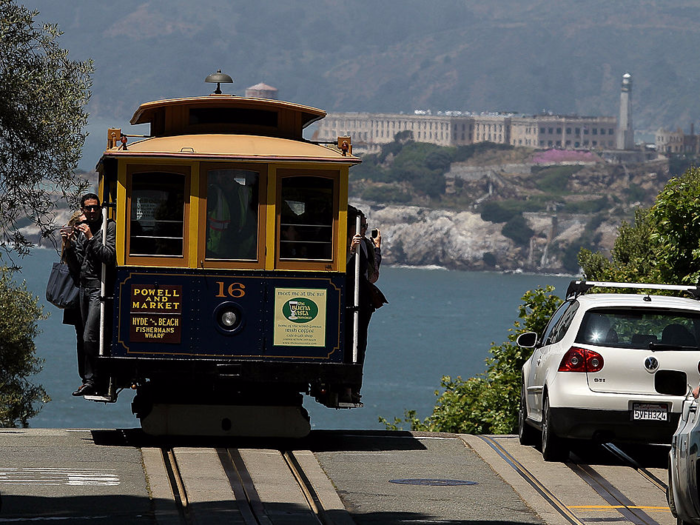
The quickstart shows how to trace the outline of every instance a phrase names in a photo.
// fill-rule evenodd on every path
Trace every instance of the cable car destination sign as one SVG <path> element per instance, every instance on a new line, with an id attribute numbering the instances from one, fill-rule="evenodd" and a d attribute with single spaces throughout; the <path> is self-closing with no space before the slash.
<path id="1" fill-rule="evenodd" d="M 175 343 L 181 343 L 182 285 L 162 285 L 136 284 L 131 286 L 130 331 L 130 342 Z"/>

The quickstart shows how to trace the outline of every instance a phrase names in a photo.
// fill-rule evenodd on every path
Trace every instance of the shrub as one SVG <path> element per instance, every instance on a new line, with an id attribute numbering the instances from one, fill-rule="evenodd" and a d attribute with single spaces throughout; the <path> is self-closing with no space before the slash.
<path id="1" fill-rule="evenodd" d="M 429 169 L 426 165 L 426 159 L 431 153 L 441 151 L 443 148 L 434 144 L 418 142 L 409 142 L 403 146 L 399 154 L 397 154 L 394 160 L 394 166 L 400 169 L 405 169 L 411 167 L 420 167 L 424 169 Z"/>
<path id="2" fill-rule="evenodd" d="M 0 427 L 28 426 L 28 420 L 39 412 L 42 404 L 50 401 L 43 387 L 32 384 L 28 379 L 37 373 L 41 370 L 42 361 L 34 355 L 36 350 L 34 340 L 38 332 L 37 321 L 45 318 L 42 308 L 38 304 L 38 299 L 28 291 L 25 284 L 18 286 L 11 280 L 11 273 L 6 267 L 0 267 Z"/>
<path id="3" fill-rule="evenodd" d="M 518 246 L 525 246 L 529 244 L 531 238 L 534 234 L 534 231 L 529 227 L 525 218 L 521 215 L 516 215 L 509 220 L 502 228 L 502 234 L 515 242 Z"/>
<path id="4" fill-rule="evenodd" d="M 444 176 L 438 173 L 430 172 L 423 175 L 423 176 L 412 181 L 414 189 L 427 195 L 432 198 L 437 199 L 445 193 L 446 183 Z"/>
<path id="5" fill-rule="evenodd" d="M 555 166 L 543 168 L 533 168 L 536 175 L 536 183 L 537 188 L 547 193 L 560 194 L 565 193 L 570 177 L 574 174 L 582 169 L 582 166 Z"/>
<path id="6" fill-rule="evenodd" d="M 638 185 L 634 184 L 630 184 L 628 188 L 624 190 L 628 203 L 641 202 L 645 200 L 647 196 L 647 192 L 643 188 Z"/>
<path id="7" fill-rule="evenodd" d="M 598 199 L 585 201 L 567 203 L 564 207 L 562 211 L 568 213 L 588 214 L 597 213 L 608 208 L 608 196 L 604 196 Z"/>
<path id="8" fill-rule="evenodd" d="M 402 142 L 404 143 L 408 141 L 413 141 L 413 131 L 411 130 L 402 130 L 404 131 L 397 132 L 394 136 L 394 141 L 397 142 Z"/>
<path id="9" fill-rule="evenodd" d="M 395 157 L 400 153 L 404 146 L 405 145 L 401 142 L 394 141 L 394 142 L 389 143 L 382 146 L 380 154 L 378 154 L 377 158 L 379 163 L 385 163 L 386 159 L 390 154 Z"/>
<path id="10" fill-rule="evenodd" d="M 456 151 L 453 157 L 453 162 L 463 162 L 480 153 L 487 151 L 508 151 L 514 149 L 514 146 L 507 144 L 503 144 L 487 142 L 481 142 L 475 144 L 464 146 L 459 146 Z"/>
<path id="11" fill-rule="evenodd" d="M 412 196 L 408 193 L 394 186 L 388 185 L 374 185 L 369 187 L 362 192 L 362 199 L 378 203 L 407 203 L 412 200 Z"/>
<path id="12" fill-rule="evenodd" d="M 578 259 L 578 255 L 582 248 L 584 248 L 580 243 L 576 242 L 568 245 L 564 250 L 562 258 L 562 264 L 564 268 L 569 272 L 573 274 L 577 274 L 580 268 Z M 589 249 L 591 247 L 586 246 L 585 249 Z"/>
<path id="13" fill-rule="evenodd" d="M 694 156 L 678 155 L 673 155 L 669 160 L 669 174 L 673 177 L 679 177 L 681 176 L 695 165 L 697 165 L 697 160 Z"/>
<path id="14" fill-rule="evenodd" d="M 384 182 L 387 178 L 387 170 L 382 167 L 379 163 L 376 155 L 367 155 L 362 158 L 362 163 L 353 167 L 350 171 L 350 180 L 369 180 L 379 182 Z"/>
<path id="15" fill-rule="evenodd" d="M 429 153 L 425 159 L 425 164 L 428 169 L 439 171 L 442 175 L 449 170 L 452 161 L 452 157 L 449 152 L 444 149 L 443 149 Z"/>
<path id="16" fill-rule="evenodd" d="M 494 201 L 488 201 L 481 206 L 481 218 L 485 221 L 495 223 L 503 223 L 507 222 L 516 216 L 520 214 L 520 212 L 511 208 L 507 208 L 504 204 Z"/>

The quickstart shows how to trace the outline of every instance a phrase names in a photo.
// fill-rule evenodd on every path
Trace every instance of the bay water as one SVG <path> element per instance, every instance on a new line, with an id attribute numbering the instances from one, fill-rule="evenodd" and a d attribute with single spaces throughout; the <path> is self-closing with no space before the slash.
<path id="1" fill-rule="evenodd" d="M 395 416 L 402 417 L 405 410 L 414 409 L 422 420 L 432 412 L 442 376 L 469 378 L 485 371 L 490 345 L 505 341 L 517 315 L 522 296 L 526 291 L 550 284 L 555 286 L 557 295 L 563 297 L 571 277 L 543 275 L 448 271 L 436 268 L 383 267 L 378 284 L 390 302 L 374 314 L 370 325 L 362 394 L 363 408 L 348 410 L 328 409 L 306 396 L 304 406 L 310 412 L 312 429 L 384 429 L 377 419 L 382 416 L 392 421 Z M 45 289 L 52 263 L 59 258 L 54 250 L 37 248 L 28 256 L 16 262 L 23 268 L 14 280 L 26 281 L 28 289 L 37 295 L 50 317 L 39 324 L 42 333 L 36 339 L 37 355 L 45 360 L 43 370 L 32 381 L 42 384 L 52 399 L 30 423 L 33 428 L 135 428 L 140 424 L 130 410 L 134 392 L 123 390 L 116 404 L 97 403 L 70 396 L 81 382 L 77 372 L 74 328 L 62 323 L 62 312 L 45 301 Z"/>

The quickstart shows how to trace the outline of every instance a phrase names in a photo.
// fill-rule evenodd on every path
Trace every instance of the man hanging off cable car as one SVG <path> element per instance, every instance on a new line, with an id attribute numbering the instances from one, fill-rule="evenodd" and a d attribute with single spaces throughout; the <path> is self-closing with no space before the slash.
<path id="1" fill-rule="evenodd" d="M 106 283 L 106 289 L 111 289 L 115 276 L 114 268 L 116 263 L 116 223 L 109 218 L 103 228 L 102 208 L 98 196 L 89 192 L 81 198 L 81 208 L 86 218 L 86 223 L 76 225 L 73 229 L 61 228 L 61 234 L 66 246 L 66 259 L 72 271 L 80 275 L 80 312 L 84 329 L 83 336 L 83 344 L 85 361 L 83 383 L 72 395 L 77 396 L 93 395 L 106 392 L 107 386 L 103 380 L 97 376 L 96 361 L 99 354 L 100 339 L 100 313 L 102 297 L 101 284 Z M 102 271 L 104 263 L 106 271 Z"/>

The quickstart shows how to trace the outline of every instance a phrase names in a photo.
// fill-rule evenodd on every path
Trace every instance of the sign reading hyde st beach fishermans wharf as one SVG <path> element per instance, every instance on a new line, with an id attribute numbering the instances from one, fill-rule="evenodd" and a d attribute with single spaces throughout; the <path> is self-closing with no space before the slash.
<path id="1" fill-rule="evenodd" d="M 275 293 L 274 346 L 298 346 L 325 347 L 326 323 L 326 306 L 327 290 L 320 289 L 276 288 Z"/>
<path id="2" fill-rule="evenodd" d="M 130 342 L 163 343 L 181 343 L 182 285 L 164 285 L 160 286 L 144 284 L 131 286 L 130 333 Z"/>

